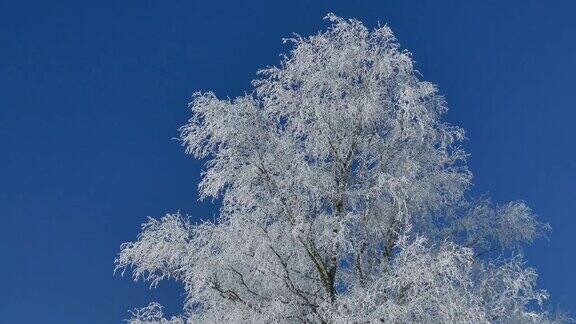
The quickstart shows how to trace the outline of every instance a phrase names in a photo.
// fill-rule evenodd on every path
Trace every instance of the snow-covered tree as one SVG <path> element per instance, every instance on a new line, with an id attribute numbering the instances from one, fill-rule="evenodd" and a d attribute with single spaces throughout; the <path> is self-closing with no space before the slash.
<path id="1" fill-rule="evenodd" d="M 537 221 L 529 206 L 519 201 L 497 206 L 487 198 L 472 199 L 467 196 L 472 176 L 465 163 L 467 155 L 459 146 L 465 131 L 440 119 L 448 110 L 435 85 L 419 79 L 409 52 L 401 50 L 389 26 L 368 30 L 361 22 L 328 15 L 331 27 L 315 36 L 287 39 L 294 45 L 289 55 L 283 57 L 280 66 L 261 70 L 253 92 L 232 100 L 220 100 L 211 92 L 195 94 L 191 104 L 192 118 L 181 129 L 181 140 L 187 152 L 207 161 L 199 189 L 201 198 L 222 198 L 220 214 L 216 221 L 196 223 L 178 213 L 147 221 L 135 242 L 123 244 L 115 268 L 132 271 L 133 278 L 148 281 L 155 287 L 162 279 L 172 278 L 184 284 L 187 295 L 182 316 L 164 319 L 161 306 L 155 303 L 134 312 L 130 323 L 399 323 L 410 322 L 425 323 L 550 322 L 563 320 L 544 311 L 546 292 L 535 288 L 537 275 L 521 258 L 521 246 L 546 233 L 548 226 Z"/>

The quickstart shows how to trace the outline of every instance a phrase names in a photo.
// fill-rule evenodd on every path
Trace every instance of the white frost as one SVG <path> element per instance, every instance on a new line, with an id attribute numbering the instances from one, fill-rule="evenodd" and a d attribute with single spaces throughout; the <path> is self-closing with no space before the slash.
<path id="1" fill-rule="evenodd" d="M 369 31 L 361 22 L 327 15 L 332 24 L 327 31 L 305 38 L 299 36 L 289 40 L 295 45 L 279 66 L 260 70 L 261 78 L 254 81 L 255 91 L 232 100 L 220 100 L 212 93 L 196 93 L 191 104 L 192 117 L 182 129 L 181 138 L 189 154 L 208 159 L 199 188 L 201 197 L 223 197 L 222 207 L 217 221 L 193 225 L 181 214 L 169 214 L 158 220 L 149 219 L 135 242 L 123 244 L 116 265 L 117 269 L 132 271 L 134 278 L 149 281 L 154 287 L 161 279 L 172 278 L 184 283 L 187 295 L 183 316 L 165 320 L 157 303 L 136 311 L 131 323 L 339 323 L 350 322 L 431 323 L 544 322 L 564 319 L 544 312 L 542 305 L 548 294 L 535 288 L 536 274 L 518 257 L 523 242 L 530 242 L 544 233 L 548 226 L 538 222 L 523 201 L 496 206 L 487 199 L 469 201 L 464 198 L 472 179 L 465 162 L 466 154 L 458 145 L 465 131 L 440 120 L 447 109 L 434 84 L 419 80 L 409 52 L 402 51 L 388 26 Z"/>

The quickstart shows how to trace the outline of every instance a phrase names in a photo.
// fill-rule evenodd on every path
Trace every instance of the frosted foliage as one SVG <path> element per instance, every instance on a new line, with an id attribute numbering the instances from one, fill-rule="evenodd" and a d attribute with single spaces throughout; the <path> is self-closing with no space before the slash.
<path id="1" fill-rule="evenodd" d="M 183 324 L 186 322 L 184 320 L 178 317 L 173 317 L 169 320 L 165 319 L 163 313 L 161 304 L 155 303 L 150 303 L 148 306 L 135 310 L 131 312 L 134 317 L 127 321 L 130 324 L 152 324 L 156 323 L 169 324 Z"/>
<path id="2" fill-rule="evenodd" d="M 207 161 L 199 188 L 201 198 L 223 198 L 218 220 L 196 224 L 178 213 L 147 221 L 135 242 L 123 244 L 116 263 L 117 269 L 131 271 L 135 280 L 142 279 L 153 285 L 169 277 L 183 283 L 187 293 L 183 315 L 166 321 L 157 303 L 136 311 L 130 323 L 341 323 L 354 322 L 417 323 L 549 322 L 563 320 L 544 311 L 545 292 L 535 288 L 536 275 L 520 258 L 522 244 L 541 236 L 546 229 L 522 201 L 496 206 L 487 199 L 471 200 L 464 198 L 472 177 L 465 164 L 466 153 L 457 145 L 464 136 L 463 130 L 440 120 L 447 109 L 434 84 L 419 80 L 409 53 L 401 50 L 388 26 L 369 31 L 361 22 L 328 15 L 331 25 L 328 30 L 311 37 L 288 39 L 294 47 L 278 66 L 261 70 L 259 79 L 254 81 L 255 91 L 232 100 L 220 100 L 211 92 L 195 94 L 191 104 L 192 116 L 180 135 L 187 152 Z"/>

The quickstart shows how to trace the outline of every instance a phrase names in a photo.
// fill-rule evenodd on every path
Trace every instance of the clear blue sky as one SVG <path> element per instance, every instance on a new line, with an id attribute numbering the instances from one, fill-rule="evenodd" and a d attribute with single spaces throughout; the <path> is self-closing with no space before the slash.
<path id="1" fill-rule="evenodd" d="M 218 209 L 208 202 L 198 203 L 196 185 L 202 164 L 185 155 L 178 142 L 171 139 L 190 114 L 186 106 L 194 90 L 214 90 L 220 97 L 235 96 L 249 90 L 256 69 L 279 62 L 279 54 L 288 50 L 280 41 L 294 32 L 309 36 L 327 25 L 321 18 L 328 12 L 361 19 L 369 26 L 388 22 L 403 46 L 411 51 L 424 78 L 438 84 L 451 109 L 447 119 L 466 128 L 469 139 L 465 144 L 471 156 L 469 164 L 475 175 L 473 193 L 489 192 L 497 202 L 524 198 L 554 228 L 549 241 L 541 240 L 526 252 L 531 265 L 540 269 L 540 286 L 550 290 L 553 303 L 576 315 L 576 187 L 576 115 L 575 111 L 576 33 L 576 1 L 387 1 L 177 1 L 0 1 L 0 276 L 3 280 L 0 296 L 0 323 L 118 323 L 128 316 L 127 310 L 156 300 L 166 304 L 169 314 L 180 310 L 183 290 L 168 282 L 149 292 L 146 284 L 134 284 L 129 278 L 112 275 L 113 261 L 121 243 L 134 239 L 144 218 L 178 210 L 197 217 L 212 217 Z"/>

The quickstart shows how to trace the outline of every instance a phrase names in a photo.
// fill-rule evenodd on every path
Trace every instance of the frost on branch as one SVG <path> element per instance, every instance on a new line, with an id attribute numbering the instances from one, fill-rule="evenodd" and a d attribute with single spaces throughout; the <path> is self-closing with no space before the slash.
<path id="1" fill-rule="evenodd" d="M 459 146 L 465 131 L 441 120 L 447 108 L 435 85 L 419 79 L 409 52 L 402 51 L 387 25 L 370 31 L 359 22 L 328 15 L 331 25 L 325 32 L 306 38 L 300 36 L 287 40 L 295 45 L 279 66 L 261 70 L 254 92 L 231 100 L 220 100 L 211 92 L 195 94 L 191 104 L 192 116 L 180 132 L 185 151 L 207 161 L 199 188 L 201 198 L 223 198 L 218 220 L 195 225 L 178 213 L 145 222 L 136 242 L 123 244 L 116 264 L 117 270 L 131 270 L 134 280 L 143 279 L 155 287 L 162 279 L 173 278 L 183 283 L 187 292 L 184 315 L 172 320 L 199 323 L 285 323 L 402 322 L 501 323 L 563 321 L 543 311 L 546 292 L 536 289 L 536 271 L 526 267 L 518 256 L 523 245 L 545 234 L 548 226 L 539 222 L 523 201 L 496 206 L 487 199 L 467 200 L 465 196 L 472 178 L 465 161 L 467 155 Z M 167 321 L 156 303 L 134 313 L 134 323 Z"/>
<path id="2" fill-rule="evenodd" d="M 122 252 L 116 261 L 116 270 L 125 269 L 130 266 L 134 267 L 133 276 L 134 280 L 142 279 L 151 282 L 151 286 L 156 286 L 158 282 L 164 279 L 169 278 L 181 279 L 185 270 L 181 261 L 187 259 L 189 251 L 187 242 L 192 234 L 189 222 L 178 214 L 171 215 L 169 214 L 159 220 L 151 219 L 146 223 L 142 225 L 142 232 L 138 237 L 138 241 L 131 243 L 124 243 L 121 247 Z"/>
<path id="3" fill-rule="evenodd" d="M 460 238 L 460 243 L 465 246 L 473 248 L 478 255 L 489 252 L 500 251 L 504 249 L 519 250 L 523 244 L 530 243 L 535 239 L 546 235 L 550 230 L 550 226 L 539 222 L 528 206 L 523 201 L 514 201 L 501 206 L 495 206 L 487 197 L 476 201 L 467 203 L 464 209 L 458 209 L 460 217 L 454 217 L 452 225 L 442 229 L 442 234 L 456 241 Z"/>
<path id="4" fill-rule="evenodd" d="M 173 317 L 169 320 L 165 319 L 163 313 L 161 304 L 155 303 L 151 303 L 147 306 L 130 312 L 133 317 L 126 321 L 130 324 L 151 324 L 155 323 L 168 324 L 183 324 L 186 322 L 184 320 L 178 317 Z"/>

